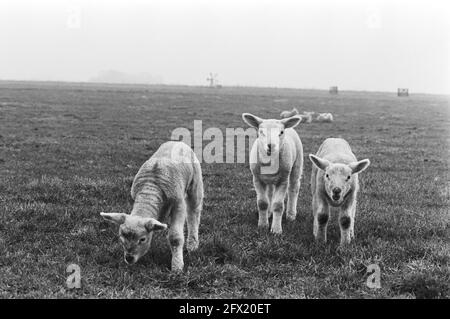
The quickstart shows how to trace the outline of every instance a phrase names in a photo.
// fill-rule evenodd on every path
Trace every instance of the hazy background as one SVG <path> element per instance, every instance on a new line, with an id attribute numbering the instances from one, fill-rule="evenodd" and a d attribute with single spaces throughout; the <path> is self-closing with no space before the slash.
<path id="1" fill-rule="evenodd" d="M 395 91 L 399 87 L 409 88 L 411 92 L 438 93 L 450 94 L 450 7 L 447 0 L 411 1 L 279 1 L 157 0 L 51 1 L 0 0 L 0 79 L 129 82 L 205 85 L 209 72 L 217 73 L 221 85 L 244 85 L 326 89 L 333 84 L 345 90 Z"/>

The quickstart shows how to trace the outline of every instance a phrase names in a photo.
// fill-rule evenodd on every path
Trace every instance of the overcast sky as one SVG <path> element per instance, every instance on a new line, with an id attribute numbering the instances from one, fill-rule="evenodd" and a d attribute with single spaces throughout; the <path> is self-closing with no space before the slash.
<path id="1" fill-rule="evenodd" d="M 105 70 L 115 70 L 132 74 L 145 73 L 161 77 L 166 84 L 182 84 L 205 85 L 208 72 L 218 73 L 222 85 L 244 85 L 326 89 L 333 84 L 349 90 L 394 91 L 399 87 L 406 87 L 415 92 L 450 94 L 450 5 L 448 0 L 340 1 L 319 1 L 257 0 L 253 1 L 213 0 L 167 0 L 67 1 L 0 0 L 0 79 L 86 81 Z"/>

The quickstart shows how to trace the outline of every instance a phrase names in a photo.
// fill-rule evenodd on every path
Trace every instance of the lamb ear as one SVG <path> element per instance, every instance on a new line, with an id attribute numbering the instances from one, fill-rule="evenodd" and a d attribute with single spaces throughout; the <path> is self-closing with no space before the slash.
<path id="1" fill-rule="evenodd" d="M 155 231 L 164 230 L 168 228 L 167 224 L 161 223 L 155 219 L 153 218 L 148 218 L 148 219 L 145 223 L 145 228 L 146 228 L 148 232 Z"/>
<path id="2" fill-rule="evenodd" d="M 297 115 L 281 120 L 281 122 L 287 130 L 287 128 L 292 128 L 296 126 L 302 121 L 302 117 L 300 115 Z"/>
<path id="3" fill-rule="evenodd" d="M 101 212 L 100 215 L 106 220 L 114 223 L 120 225 L 124 223 L 127 215 L 123 213 L 107 213 Z"/>
<path id="4" fill-rule="evenodd" d="M 317 167 L 322 170 L 326 170 L 327 167 L 331 164 L 328 160 L 324 159 L 323 159 L 312 154 L 309 154 L 309 158 L 313 164 Z"/>
<path id="5" fill-rule="evenodd" d="M 263 123 L 263 119 L 260 118 L 249 113 L 243 113 L 242 116 L 243 121 L 246 123 L 250 126 L 256 128 L 258 128 L 261 123 L 262 121 Z"/>
<path id="6" fill-rule="evenodd" d="M 349 166 L 352 170 L 352 174 L 360 173 L 361 172 L 365 170 L 370 164 L 370 160 L 369 159 L 365 159 L 360 161 L 350 163 Z"/>

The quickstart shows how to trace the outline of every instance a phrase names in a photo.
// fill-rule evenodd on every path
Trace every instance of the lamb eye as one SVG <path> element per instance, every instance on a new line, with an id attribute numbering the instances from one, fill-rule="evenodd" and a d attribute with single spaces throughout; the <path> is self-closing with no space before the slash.
<path id="1" fill-rule="evenodd" d="M 326 178 L 329 178 L 329 176 L 330 175 L 326 174 Z"/>
<path id="2" fill-rule="evenodd" d="M 143 238 L 140 238 L 139 242 L 142 243 L 146 241 L 146 237 L 141 237 Z"/>
<path id="3" fill-rule="evenodd" d="M 350 180 L 351 176 L 348 176 L 347 179 L 347 181 Z"/>
<path id="4" fill-rule="evenodd" d="M 280 135 L 283 135 L 284 133 L 284 131 L 282 131 L 281 130 Z"/>

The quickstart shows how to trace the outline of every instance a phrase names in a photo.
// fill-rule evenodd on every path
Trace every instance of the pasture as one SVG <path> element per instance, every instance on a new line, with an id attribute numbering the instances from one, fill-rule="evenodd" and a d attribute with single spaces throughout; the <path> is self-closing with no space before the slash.
<path id="1" fill-rule="evenodd" d="M 265 88 L 229 88 L 215 89 L 189 87 L 0 82 L 0 297 L 95 298 L 450 298 L 450 264 L 450 173 L 450 113 L 449 96 L 412 95 L 401 99 L 394 93 L 343 92 L 332 96 L 326 91 Z M 283 217 L 283 233 L 280 237 L 257 229 L 256 197 L 248 164 L 202 164 L 205 187 L 205 201 L 200 227 L 200 249 L 189 255 L 185 252 L 185 271 L 181 274 L 170 273 L 170 252 L 164 233 L 153 238 L 153 250 L 133 266 L 126 266 L 117 236 L 117 227 L 106 222 L 99 216 L 99 212 L 129 212 L 132 206 L 130 191 L 132 180 L 141 165 L 178 126 L 193 129 L 193 120 L 203 120 L 203 128 L 247 128 L 240 117 L 243 111 L 264 117 L 278 118 L 280 112 L 294 106 L 301 111 L 332 112 L 334 123 L 301 124 L 296 128 L 303 142 L 305 163 L 299 199 L 297 220 L 290 225 Z M 330 220 L 327 245 L 316 245 L 313 240 L 310 182 L 311 164 L 306 155 L 316 152 L 323 139 L 331 136 L 347 138 L 359 159 L 369 158 L 372 164 L 360 177 L 361 186 L 355 224 L 356 239 L 346 250 L 338 250 L 339 229 L 335 215 Z M 69 290 L 66 286 L 66 266 L 73 263 L 81 267 L 82 289 Z M 376 263 L 381 268 L 381 289 L 372 289 L 366 286 L 367 266 Z"/>

